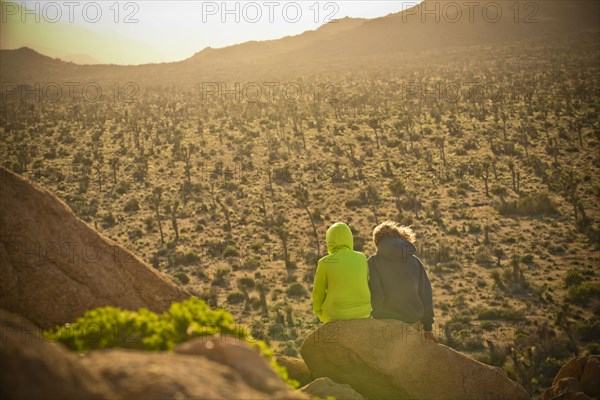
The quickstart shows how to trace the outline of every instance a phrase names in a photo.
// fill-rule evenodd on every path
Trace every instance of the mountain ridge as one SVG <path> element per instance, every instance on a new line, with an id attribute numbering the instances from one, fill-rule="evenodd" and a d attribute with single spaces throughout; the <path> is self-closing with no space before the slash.
<path id="1" fill-rule="evenodd" d="M 429 0 L 406 10 L 375 19 L 344 18 L 298 35 L 265 41 L 252 41 L 216 49 L 208 47 L 181 61 L 151 64 L 131 65 L 100 64 L 96 65 L 80 65 L 45 56 L 34 51 L 39 57 L 19 50 L 0 50 L 1 82 L 22 83 L 36 81 L 69 80 L 108 81 L 116 79 L 155 84 L 189 84 L 193 82 L 212 79 L 233 80 L 253 79 L 258 76 L 275 77 L 288 71 L 309 74 L 320 68 L 322 63 L 342 63 L 348 60 L 369 57 L 386 57 L 393 54 L 410 53 L 513 42 L 539 38 L 553 40 L 566 34 L 589 30 L 598 31 L 596 16 L 600 15 L 600 0 L 553 1 L 541 3 L 532 15 L 525 1 L 511 3 L 513 8 L 518 3 L 518 12 L 504 5 L 503 18 L 494 23 L 490 16 L 463 7 L 460 18 L 439 3 Z M 439 9 L 434 15 L 427 14 L 432 4 Z M 496 2 L 487 1 L 480 4 L 481 10 Z"/>

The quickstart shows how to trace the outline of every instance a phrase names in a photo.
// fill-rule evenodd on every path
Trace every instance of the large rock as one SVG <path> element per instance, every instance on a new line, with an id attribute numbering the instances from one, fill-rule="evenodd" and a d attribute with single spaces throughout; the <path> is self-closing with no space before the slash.
<path id="1" fill-rule="evenodd" d="M 180 345 L 175 352 L 151 352 L 117 349 L 93 351 L 84 356 L 80 356 L 67 350 L 61 345 L 44 340 L 37 328 L 17 316 L 1 311 L 0 316 L 2 335 L 0 346 L 0 399 L 186 399 L 289 399 L 308 400 L 307 396 L 293 390 L 278 378 L 265 359 L 245 343 L 238 343 L 212 338 L 200 338 Z"/>
<path id="2" fill-rule="evenodd" d="M 483 364 L 440 344 L 435 344 L 424 339 L 421 333 L 412 326 L 393 320 L 360 319 L 328 323 L 316 330 L 303 343 L 301 353 L 314 377 L 328 377 L 339 383 L 346 383 L 368 398 L 386 399 L 469 400 L 518 400 L 531 398 L 522 386 L 512 381 L 498 368 Z"/>
<path id="3" fill-rule="evenodd" d="M 204 357 L 210 360 L 230 367 L 236 370 L 240 377 L 250 386 L 262 392 L 273 394 L 288 391 L 288 387 L 259 353 L 256 349 L 252 348 L 245 342 L 232 336 L 224 335 L 216 335 L 211 337 L 197 338 L 181 344 L 174 349 L 175 353 L 199 356 Z"/>
<path id="4" fill-rule="evenodd" d="M 249 384 L 244 373 L 229 365 L 209 360 L 205 357 L 167 352 L 146 352 L 117 349 L 95 351 L 83 358 L 82 364 L 100 374 L 111 386 L 112 390 L 127 399 L 296 399 L 307 399 L 306 397 L 286 387 L 281 380 L 277 391 L 271 385 L 267 391 Z"/>
<path id="5" fill-rule="evenodd" d="M 316 397 L 325 399 L 331 396 L 338 400 L 364 400 L 363 396 L 347 384 L 339 384 L 326 377 L 321 377 L 300 388 L 299 391 L 308 394 L 311 398 Z"/>
<path id="6" fill-rule="evenodd" d="M 600 356 L 582 356 L 576 357 L 567 362 L 559 371 L 553 381 L 552 386 L 544 392 L 542 398 L 545 400 L 567 400 L 571 399 L 584 400 L 595 398 L 600 398 Z"/>
<path id="7" fill-rule="evenodd" d="M 313 379 L 311 373 L 303 359 L 299 358 L 282 355 L 276 357 L 277 363 L 285 368 L 286 368 L 289 377 L 299 382 L 301 387 L 310 383 Z"/>
<path id="8" fill-rule="evenodd" d="M 73 321 L 87 310 L 102 306 L 115 306 L 135 310 L 144 307 L 157 312 L 165 311 L 172 302 L 182 300 L 190 296 L 167 278 L 149 266 L 128 250 L 100 234 L 74 215 L 66 204 L 48 191 L 3 168 L 0 171 L 0 293 L 0 307 L 24 316 L 39 326 L 47 327 Z"/>
<path id="9" fill-rule="evenodd" d="M 65 348 L 58 344 L 48 342 L 43 339 L 40 331 L 29 322 L 15 315 L 0 309 L 1 336 L 0 347 L 0 398 L 5 399 L 40 399 L 44 398 L 61 399 L 113 399 L 118 397 L 98 375 L 81 366 L 79 358 L 76 354 L 68 352 Z"/>

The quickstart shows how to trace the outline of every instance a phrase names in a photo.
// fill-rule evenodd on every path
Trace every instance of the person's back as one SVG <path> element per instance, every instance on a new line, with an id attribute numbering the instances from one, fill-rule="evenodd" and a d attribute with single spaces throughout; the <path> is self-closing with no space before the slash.
<path id="1" fill-rule="evenodd" d="M 353 251 L 353 239 L 351 231 L 347 225 L 337 222 L 328 229 L 326 237 L 329 254 L 319 260 L 314 282 L 313 293 L 313 311 L 322 322 L 363 318 L 369 318 L 371 313 L 371 300 L 368 279 L 368 266 L 366 256 L 362 253 Z"/>
<path id="2" fill-rule="evenodd" d="M 402 237 L 401 226 L 390 221 L 379 226 L 374 233 L 374 241 L 378 252 L 368 260 L 370 276 L 369 284 L 372 297 L 373 317 L 377 319 L 395 319 L 410 323 L 422 322 L 425 331 L 431 332 L 433 322 L 433 306 L 431 285 L 422 262 L 415 256 L 416 250 L 409 237 Z"/>

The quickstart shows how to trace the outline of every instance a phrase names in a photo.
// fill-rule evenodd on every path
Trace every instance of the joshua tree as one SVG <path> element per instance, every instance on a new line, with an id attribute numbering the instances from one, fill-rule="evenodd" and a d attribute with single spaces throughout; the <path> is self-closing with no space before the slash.
<path id="1" fill-rule="evenodd" d="M 374 185 L 368 185 L 365 191 L 362 193 L 363 201 L 370 206 L 372 212 L 374 217 L 375 223 L 377 226 L 379 223 L 378 221 L 377 210 L 380 199 L 377 189 Z"/>
<path id="2" fill-rule="evenodd" d="M 263 223 L 266 225 L 269 223 L 267 211 L 265 199 L 263 194 L 261 192 L 260 197 L 260 203 L 261 201 L 260 210 L 263 215 Z"/>
<path id="3" fill-rule="evenodd" d="M 490 164 L 488 161 L 484 161 L 482 165 L 482 176 L 484 181 L 485 189 L 485 193 L 486 197 L 489 197 L 489 188 L 488 184 L 489 180 L 489 172 Z"/>
<path id="4" fill-rule="evenodd" d="M 391 182 L 390 183 L 388 187 L 393 196 L 395 197 L 396 201 L 398 201 L 400 196 L 404 194 L 406 192 L 406 188 L 404 182 L 399 178 L 397 178 Z"/>
<path id="5" fill-rule="evenodd" d="M 508 163 L 509 170 L 511 171 L 512 183 L 513 190 L 518 194 L 520 191 L 520 173 L 519 169 L 511 159 Z"/>
<path id="6" fill-rule="evenodd" d="M 422 205 L 421 201 L 418 199 L 417 195 L 413 193 L 409 193 L 407 196 L 407 202 L 408 207 L 412 208 L 415 214 L 415 218 L 418 219 L 419 217 L 419 210 L 421 209 Z"/>
<path id="7" fill-rule="evenodd" d="M 504 256 L 505 254 L 503 250 L 499 245 L 498 247 L 494 248 L 493 253 L 496 258 L 497 262 L 497 266 L 500 267 L 501 265 L 501 260 Z"/>
<path id="8" fill-rule="evenodd" d="M 216 202 L 215 187 L 215 183 L 213 180 L 210 185 L 210 191 L 212 203 L 213 209 L 216 209 Z"/>
<path id="9" fill-rule="evenodd" d="M 117 185 L 118 181 L 118 174 L 120 162 L 118 157 L 112 157 L 110 161 L 110 165 L 113 173 L 113 181 L 114 185 Z"/>
<path id="10" fill-rule="evenodd" d="M 191 179 L 192 157 L 196 150 L 196 148 L 194 144 L 191 143 L 184 147 L 182 152 L 183 154 L 183 159 L 185 163 L 185 170 L 186 178 L 189 183 L 191 183 Z"/>
<path id="11" fill-rule="evenodd" d="M 264 315 L 268 315 L 268 308 L 266 296 L 266 284 L 263 282 L 258 282 L 256 286 L 256 290 L 257 289 L 259 293 L 259 297 L 261 312 Z"/>
<path id="12" fill-rule="evenodd" d="M 501 114 L 502 124 L 503 133 L 504 141 L 506 142 L 508 141 L 507 134 L 507 127 L 508 115 L 507 113 L 503 111 Z"/>
<path id="13" fill-rule="evenodd" d="M 164 245 L 164 237 L 163 233 L 160 213 L 160 209 L 162 201 L 162 187 L 155 187 L 152 192 L 148 197 L 148 201 L 152 209 L 154 210 L 157 223 L 159 229 L 161 246 Z"/>
<path id="14" fill-rule="evenodd" d="M 369 120 L 368 125 L 373 129 L 375 136 L 377 149 L 380 149 L 380 142 L 379 138 L 378 131 L 381 128 L 380 123 L 380 119 L 375 117 L 374 117 Z"/>
<path id="15" fill-rule="evenodd" d="M 524 286 L 525 282 L 524 275 L 522 270 L 520 266 L 520 260 L 519 256 L 515 255 L 512 258 L 512 265 L 513 269 L 512 274 L 512 282 L 514 287 L 516 288 L 520 288 Z"/>
<path id="16" fill-rule="evenodd" d="M 175 235 L 175 241 L 179 241 L 179 233 L 177 221 L 177 213 L 179 206 L 179 201 L 175 200 L 172 206 L 168 204 L 166 206 L 166 210 L 169 215 L 170 215 L 171 221 Z"/>
<path id="17" fill-rule="evenodd" d="M 286 315 L 286 322 L 287 326 L 292 326 L 294 325 L 293 314 L 293 309 L 291 306 L 287 305 L 285 309 Z"/>
<path id="18" fill-rule="evenodd" d="M 317 260 L 321 258 L 320 253 L 319 238 L 317 229 L 311 212 L 309 208 L 309 192 L 304 186 L 300 186 L 295 189 L 294 196 L 296 199 L 299 206 L 303 208 L 306 212 L 309 218 L 312 228 L 315 239 L 315 245 L 317 257 Z"/>
<path id="19" fill-rule="evenodd" d="M 288 244 L 289 236 L 290 236 L 286 226 L 287 220 L 282 214 L 278 214 L 275 220 L 275 233 L 281 241 L 285 266 L 288 276 L 293 272 L 294 266 L 289 257 Z"/>
<path id="20" fill-rule="evenodd" d="M 215 200 L 221 208 L 223 212 L 226 222 L 226 229 L 227 231 L 231 231 L 232 229 L 230 217 L 230 212 L 229 210 L 221 200 L 217 197 Z"/>
<path id="21" fill-rule="evenodd" d="M 587 221 L 587 216 L 579 195 L 578 190 L 579 185 L 581 181 L 580 180 L 577 175 L 574 171 L 569 171 L 562 175 L 562 189 L 564 196 L 573 208 L 574 219 L 576 225 L 581 221 Z"/>
<path id="22" fill-rule="evenodd" d="M 19 164 L 20 172 L 22 173 L 26 171 L 28 165 L 31 161 L 31 156 L 29 148 L 26 144 L 23 144 L 18 147 L 17 155 L 17 159 Z"/>
<path id="23" fill-rule="evenodd" d="M 103 165 L 101 161 L 99 161 L 95 163 L 94 167 L 96 171 L 98 182 L 99 193 L 100 192 L 102 192 L 103 176 Z"/>
<path id="24" fill-rule="evenodd" d="M 434 142 L 440 153 L 440 157 L 444 165 L 445 166 L 446 166 L 445 149 L 445 139 L 443 136 L 439 136 L 434 139 Z"/>

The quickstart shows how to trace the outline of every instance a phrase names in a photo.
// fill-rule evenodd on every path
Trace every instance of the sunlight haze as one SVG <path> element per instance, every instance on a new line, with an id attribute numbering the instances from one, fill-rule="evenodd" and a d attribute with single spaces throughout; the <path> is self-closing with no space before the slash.
<path id="1" fill-rule="evenodd" d="M 253 40 L 269 40 L 313 30 L 332 20 L 346 17 L 361 18 L 374 18 L 397 12 L 420 1 L 296 1 L 231 1 L 225 2 L 195 1 L 77 2 L 45 2 L 33 1 L 11 2 L 2 1 L 2 11 L 0 49 L 11 49 L 29 47 L 46 55 L 80 63 L 101 63 L 134 64 L 178 61 L 189 57 L 207 47 L 218 48 Z"/>

